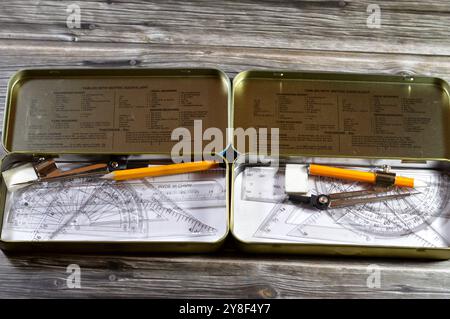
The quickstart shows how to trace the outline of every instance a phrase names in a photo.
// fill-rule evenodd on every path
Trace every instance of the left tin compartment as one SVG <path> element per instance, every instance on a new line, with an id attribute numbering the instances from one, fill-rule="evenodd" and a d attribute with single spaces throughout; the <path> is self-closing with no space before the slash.
<path id="1" fill-rule="evenodd" d="M 19 71 L 10 79 L 6 102 L 3 135 L 3 144 L 7 154 L 0 163 L 2 172 L 19 164 L 53 158 L 62 169 L 82 166 L 88 163 L 118 163 L 122 166 L 135 167 L 172 163 L 171 150 L 181 137 L 190 147 L 184 148 L 184 159 L 188 151 L 194 160 L 199 157 L 199 147 L 193 141 L 204 128 L 213 127 L 225 132 L 229 122 L 230 80 L 222 71 L 214 69 L 31 69 Z M 8 191 L 2 178 L 0 188 L 0 217 L 1 233 L 0 248 L 7 250 L 24 250 L 35 249 L 55 251 L 132 252 L 208 252 L 219 248 L 227 236 L 229 215 L 228 202 L 228 165 L 223 165 L 217 169 L 201 172 L 118 182 L 105 181 L 93 175 L 33 183 L 14 191 Z M 219 153 L 215 160 L 226 162 Z M 226 146 L 228 141 L 222 140 L 222 145 Z"/>

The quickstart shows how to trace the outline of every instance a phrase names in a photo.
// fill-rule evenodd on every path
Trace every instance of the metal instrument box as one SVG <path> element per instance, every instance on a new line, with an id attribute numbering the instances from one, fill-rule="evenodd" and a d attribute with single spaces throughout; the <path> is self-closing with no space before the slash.
<path id="1" fill-rule="evenodd" d="M 214 69 L 31 69 L 19 71 L 10 79 L 6 102 L 3 136 L 3 144 L 7 153 L 1 164 L 2 171 L 22 162 L 51 157 L 62 163 L 108 162 L 112 160 L 146 161 L 150 164 L 171 163 L 171 151 L 177 140 L 171 140 L 174 128 L 184 128 L 194 136 L 194 120 L 202 120 L 203 127 L 215 127 L 224 131 L 228 126 L 229 103 L 232 85 L 224 72 Z M 152 251 L 205 252 L 219 248 L 228 234 L 228 168 L 219 168 L 207 173 L 193 173 L 118 186 L 86 178 L 45 183 L 29 186 L 11 194 L 7 191 L 3 179 L 0 188 L 0 202 L 1 248 L 9 250 L 43 249 L 51 251 L 140 252 Z"/>
<path id="2" fill-rule="evenodd" d="M 233 82 L 233 96 L 232 100 L 233 126 L 245 129 L 279 128 L 278 156 L 270 155 L 271 144 L 264 145 L 266 155 L 254 152 L 248 145 L 241 147 L 235 145 L 239 155 L 234 164 L 230 231 L 242 249 L 252 252 L 267 253 L 271 252 L 313 254 L 429 258 L 450 259 L 450 193 L 449 174 L 450 142 L 449 85 L 443 80 L 431 77 L 270 71 L 247 71 L 237 75 Z M 395 172 L 422 176 L 430 186 L 418 194 L 405 199 L 316 212 L 288 202 L 280 202 L 284 191 L 284 165 L 293 163 L 302 164 L 313 163 L 370 170 L 388 165 Z M 362 185 L 316 177 L 310 184 L 312 193 L 325 193 L 346 192 Z M 249 163 L 249 158 L 256 158 L 257 162 Z"/>
<path id="3" fill-rule="evenodd" d="M 153 187 L 155 180 L 122 188 L 102 184 L 86 189 L 85 180 L 65 181 L 51 187 L 40 184 L 16 195 L 9 195 L 3 182 L 0 188 L 1 248 L 15 250 L 41 249 L 50 251 L 141 252 L 151 251 L 206 252 L 219 248 L 230 231 L 241 249 L 251 252 L 431 258 L 450 259 L 450 193 L 449 86 L 444 80 L 429 77 L 265 71 L 246 71 L 237 75 L 232 86 L 224 72 L 212 69 L 38 69 L 20 71 L 9 80 L 2 142 L 7 152 L 1 164 L 2 172 L 18 163 L 52 156 L 64 163 L 103 162 L 124 158 L 156 164 L 172 162 L 171 152 L 176 141 L 172 140 L 173 129 L 184 128 L 195 137 L 194 120 L 202 120 L 203 130 L 213 127 L 222 131 L 224 148 L 231 143 L 237 153 L 230 175 L 225 167 L 210 173 L 181 178 L 171 177 Z M 405 200 L 319 212 L 306 211 L 295 205 L 281 201 L 285 165 L 311 163 L 351 167 L 367 170 L 388 166 L 394 171 L 424 177 L 431 187 Z M 270 135 L 273 128 L 279 129 L 279 140 L 253 141 L 240 145 L 227 131 L 227 127 L 244 130 L 255 129 L 260 140 Z M 311 182 L 312 191 L 337 192 L 358 189 L 358 184 L 318 179 Z M 68 185 L 82 194 L 81 199 L 66 192 Z M 145 200 L 137 195 L 151 187 L 151 196 Z M 75 212 L 77 217 L 66 220 L 62 217 Z M 192 157 L 198 149 L 192 144 Z M 202 147 L 209 143 L 202 138 Z M 276 157 L 271 151 L 278 148 Z"/>

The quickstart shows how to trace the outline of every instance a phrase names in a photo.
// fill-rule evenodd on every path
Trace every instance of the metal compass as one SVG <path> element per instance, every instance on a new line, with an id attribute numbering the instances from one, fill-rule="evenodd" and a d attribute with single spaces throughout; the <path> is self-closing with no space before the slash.
<path id="1" fill-rule="evenodd" d="M 301 203 L 316 209 L 323 210 L 364 204 L 368 203 L 381 202 L 402 198 L 413 195 L 419 194 L 421 192 L 410 192 L 394 194 L 377 195 L 391 191 L 391 188 L 383 188 L 379 189 L 363 190 L 346 192 L 327 194 L 323 194 L 307 196 L 303 195 L 289 194 L 289 201 L 296 203 Z M 375 195 L 373 196 L 366 196 L 368 195 Z"/>

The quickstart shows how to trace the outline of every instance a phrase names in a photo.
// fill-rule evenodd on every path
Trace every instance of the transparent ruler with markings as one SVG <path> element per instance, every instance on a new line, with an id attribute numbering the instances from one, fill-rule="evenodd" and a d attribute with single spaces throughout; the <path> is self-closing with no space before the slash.
<path id="1" fill-rule="evenodd" d="M 118 241 L 187 240 L 207 241 L 222 237 L 227 228 L 225 176 L 224 172 L 208 174 L 202 174 L 200 178 L 196 178 L 196 174 L 188 174 L 159 178 L 151 178 L 119 182 L 92 177 L 72 178 L 49 182 L 36 183 L 7 195 L 2 236 L 2 240 L 65 241 Z"/>
<path id="2" fill-rule="evenodd" d="M 423 189 L 417 194 L 402 198 L 333 209 L 323 211 L 306 207 L 301 204 L 289 202 L 284 191 L 284 171 L 282 167 L 247 167 L 236 177 L 235 184 L 234 222 L 235 226 L 234 232 L 242 239 L 250 241 L 275 242 L 322 243 L 428 247 L 450 247 L 450 177 L 446 174 L 435 170 L 421 169 L 396 169 L 399 175 L 411 176 L 426 181 L 429 186 Z M 327 178 L 310 176 L 310 189 L 312 194 L 323 194 L 338 193 L 366 189 L 368 184 L 349 182 Z M 404 189 L 394 189 L 392 193 L 409 191 Z"/>

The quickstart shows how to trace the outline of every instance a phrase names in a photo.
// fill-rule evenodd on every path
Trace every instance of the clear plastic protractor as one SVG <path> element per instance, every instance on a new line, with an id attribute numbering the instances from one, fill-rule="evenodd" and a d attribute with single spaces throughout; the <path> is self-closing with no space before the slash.
<path id="1" fill-rule="evenodd" d="M 9 238 L 24 240 L 44 241 L 49 240 L 93 240 L 101 238 L 115 239 L 124 238 L 130 239 L 135 238 L 168 237 L 183 236 L 187 237 L 209 235 L 216 232 L 215 228 L 202 222 L 168 197 L 153 184 L 145 181 L 123 182 L 117 182 L 92 178 L 77 178 L 52 182 L 38 183 L 31 185 L 16 192 L 9 194 L 6 223 L 5 224 Z M 176 197 L 180 200 L 186 200 L 196 197 L 192 193 L 179 191 Z M 199 192 L 212 187 L 211 183 L 200 182 Z M 181 182 L 177 188 L 182 188 L 188 182 Z M 225 196 L 223 196 L 223 206 L 225 206 Z M 195 187 L 198 182 L 191 182 Z M 163 185 L 159 185 L 160 189 L 164 189 Z M 172 187 L 165 187 L 166 191 Z"/>
<path id="2" fill-rule="evenodd" d="M 438 171 L 422 169 L 410 170 L 402 170 L 400 169 L 396 172 L 401 176 L 410 176 L 421 180 L 427 183 L 427 188 L 418 188 L 418 194 L 394 200 L 382 202 L 370 203 L 363 205 L 351 206 L 329 212 L 333 219 L 346 226 L 359 229 L 361 231 L 383 235 L 399 236 L 408 234 L 423 228 L 430 224 L 435 218 L 441 216 L 447 218 L 450 198 L 450 183 L 448 175 Z M 365 185 L 361 183 L 349 182 L 339 182 L 333 179 L 320 177 L 322 178 L 315 178 L 315 187 L 318 193 L 336 193 L 352 191 L 363 189 Z M 409 190 L 397 189 L 394 192 L 405 192 Z"/>

